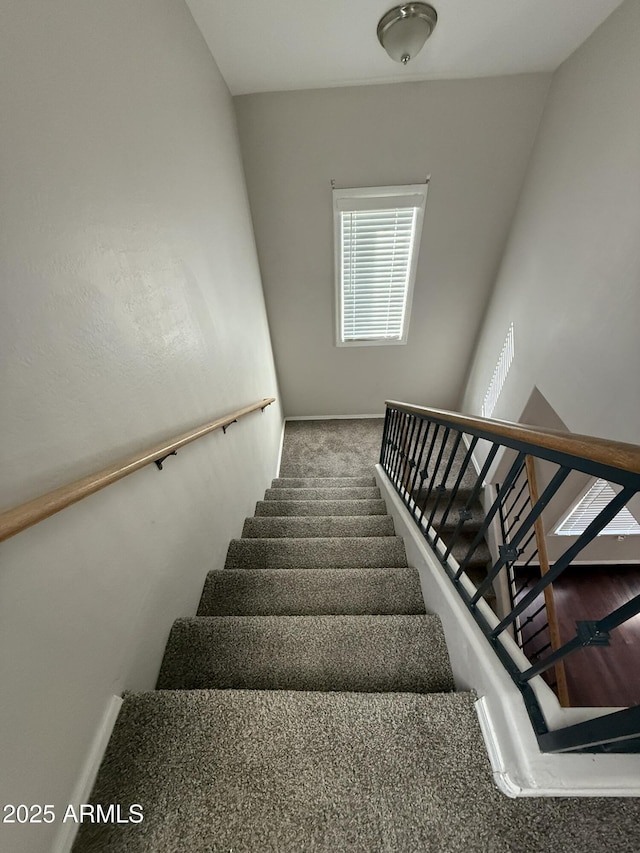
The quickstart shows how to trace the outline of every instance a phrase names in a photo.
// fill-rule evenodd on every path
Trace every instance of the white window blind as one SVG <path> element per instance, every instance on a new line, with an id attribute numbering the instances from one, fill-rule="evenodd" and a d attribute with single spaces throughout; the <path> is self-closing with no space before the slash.
<path id="1" fill-rule="evenodd" d="M 482 406 L 482 417 L 491 417 L 497 403 L 511 366 L 515 354 L 514 337 L 514 325 L 511 323 L 489 385 Z"/>
<path id="2" fill-rule="evenodd" d="M 554 532 L 558 535 L 577 536 L 583 533 L 589 525 L 617 494 L 608 482 L 598 479 L 575 506 Z M 617 515 L 602 530 L 598 535 L 627 535 L 640 534 L 640 524 L 624 506 Z"/>
<path id="3" fill-rule="evenodd" d="M 408 320 L 427 185 L 420 185 L 417 193 L 415 188 L 378 188 L 371 190 L 334 191 L 334 207 L 336 222 L 336 273 L 338 316 L 338 344 L 405 343 L 407 338 Z"/>

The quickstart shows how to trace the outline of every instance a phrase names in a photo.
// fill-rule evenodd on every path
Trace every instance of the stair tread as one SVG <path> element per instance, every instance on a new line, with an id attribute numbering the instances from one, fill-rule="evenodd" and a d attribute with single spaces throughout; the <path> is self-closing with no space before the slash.
<path id="1" fill-rule="evenodd" d="M 224 568 L 240 569 L 245 568 L 294 568 L 298 569 L 313 568 L 405 567 L 407 563 L 403 539 L 396 536 L 379 536 L 359 537 L 282 538 L 252 538 L 231 540 Z"/>
<path id="2" fill-rule="evenodd" d="M 214 688 L 288 690 L 343 690 L 363 692 L 433 692 L 454 690 L 453 678 L 440 618 L 433 615 L 328 615 L 316 616 L 251 616 L 195 617 L 176 620 L 172 628 L 158 679 L 158 689 L 191 689 Z"/>
<path id="3" fill-rule="evenodd" d="M 521 826 L 513 830 L 513 801 L 495 792 L 470 693 L 440 694 L 374 694 L 271 691 L 202 690 L 127 694 L 92 795 L 92 803 L 144 803 L 144 823 L 117 825 L 85 822 L 81 825 L 74 853 L 102 850 L 112 853 L 146 853 L 150 850 L 188 850 L 194 853 L 216 850 L 276 850 L 287 853 L 305 850 L 428 850 L 437 837 L 439 850 L 460 850 L 460 825 L 474 827 L 469 843 L 479 834 L 478 821 L 482 818 L 482 847 L 470 845 L 469 849 L 514 849 L 501 839 L 507 830 L 520 839 Z"/>
<path id="4" fill-rule="evenodd" d="M 260 501 L 256 504 L 255 517 L 272 516 L 305 516 L 312 515 L 331 516 L 346 515 L 353 516 L 386 515 L 387 511 L 384 501 L 380 499 L 345 499 L 343 500 L 288 500 L 282 501 L 276 500 Z"/>
<path id="5" fill-rule="evenodd" d="M 339 487 L 333 488 L 327 487 L 303 488 L 270 488 L 265 491 L 264 500 L 326 500 L 381 499 L 381 494 L 378 487 Z"/>
<path id="6" fill-rule="evenodd" d="M 206 580 L 198 610 L 198 616 L 247 615 L 395 614 L 424 614 L 424 605 L 417 570 L 407 568 L 345 568 L 341 569 L 235 570 L 227 569 L 209 572 Z"/>
<path id="7" fill-rule="evenodd" d="M 376 481 L 374 476 L 368 477 L 303 477 L 275 478 L 272 482 L 272 488 L 319 488 L 356 487 L 376 487 Z"/>
<path id="8" fill-rule="evenodd" d="M 269 516 L 246 518 L 242 533 L 242 538 L 322 538 L 357 536 L 395 536 L 394 522 L 389 515 L 331 516 Z"/>
<path id="9" fill-rule="evenodd" d="M 474 551 L 469 562 L 469 567 L 480 568 L 486 568 L 487 564 L 491 558 L 490 550 L 483 539 Z M 471 542 L 471 538 L 468 542 L 462 541 L 457 541 L 452 550 L 452 556 L 460 563 L 466 556 Z M 446 543 L 446 536 L 444 540 Z"/>

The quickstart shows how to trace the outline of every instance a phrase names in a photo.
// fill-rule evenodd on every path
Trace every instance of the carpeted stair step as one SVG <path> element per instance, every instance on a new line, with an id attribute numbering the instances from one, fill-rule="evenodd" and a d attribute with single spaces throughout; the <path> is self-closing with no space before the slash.
<path id="1" fill-rule="evenodd" d="M 403 539 L 395 536 L 379 537 L 308 538 L 252 539 L 237 539 L 230 542 L 225 565 L 229 569 L 271 569 L 348 568 L 407 567 Z"/>
<path id="2" fill-rule="evenodd" d="M 384 694 L 210 690 L 151 692 L 126 696 L 91 797 L 93 804 L 121 803 L 125 815 L 130 803 L 143 804 L 143 823 L 82 823 L 73 853 L 120 853 L 242 851 L 277 851 L 283 853 L 346 851 L 453 851 L 543 850 L 526 832 L 534 813 L 525 799 L 522 814 L 515 809 L 521 802 L 502 796 L 492 783 L 471 694 Z M 537 822 L 546 838 L 556 823 L 546 812 Z"/>
<path id="3" fill-rule="evenodd" d="M 466 570 L 466 574 L 475 586 L 478 589 L 487 577 L 487 572 L 485 567 L 479 568 L 471 567 Z M 492 609 L 496 612 L 497 603 L 493 585 L 482 596 Z"/>
<path id="4" fill-rule="evenodd" d="M 158 689 L 199 689 L 203 688 L 380 692 L 434 692 L 454 690 L 453 679 L 440 618 L 432 615 L 348 616 L 253 616 L 197 617 L 177 620 L 171 630 L 157 684 Z"/>
<path id="5" fill-rule="evenodd" d="M 370 477 L 328 477 L 324 478 L 320 477 L 286 478 L 277 478 L 272 481 L 272 488 L 332 488 L 355 487 L 376 487 L 376 479 L 371 475 Z"/>
<path id="6" fill-rule="evenodd" d="M 419 490 L 415 488 L 412 492 L 412 496 L 421 508 L 425 502 L 429 512 L 440 495 L 440 499 L 438 503 L 440 508 L 446 507 L 451 497 L 451 490 L 448 488 L 441 492 L 437 488 L 433 488 L 427 498 L 427 489 Z M 472 491 L 471 489 L 461 487 L 457 492 L 454 501 L 452 512 L 455 512 L 458 507 L 464 507 L 471 497 Z M 480 503 L 477 499 L 474 503 Z"/>
<path id="7" fill-rule="evenodd" d="M 395 536 L 394 522 L 390 516 L 304 516 L 302 517 L 252 517 L 245 520 L 242 534 L 242 538 L 277 538 L 288 537 L 292 538 L 343 537 L 368 537 Z"/>
<path id="8" fill-rule="evenodd" d="M 347 615 L 420 614 L 425 612 L 418 574 L 414 568 L 368 568 L 362 569 L 246 570 L 219 570 L 208 573 L 198 610 L 198 616 L 261 615 Z"/>
<path id="9" fill-rule="evenodd" d="M 345 515 L 349 516 L 386 515 L 387 510 L 383 500 L 372 499 L 370 500 L 289 500 L 283 501 L 275 500 L 261 501 L 256 504 L 255 516 L 336 516 Z"/>
<path id="10" fill-rule="evenodd" d="M 336 488 L 270 488 L 266 490 L 264 499 L 281 501 L 294 500 L 298 501 L 319 500 L 362 500 L 381 499 L 380 489 L 376 487 L 340 487 Z"/>
<path id="11" fill-rule="evenodd" d="M 454 503 L 447 517 L 444 526 L 441 524 L 448 502 L 443 499 L 437 506 L 432 524 L 439 530 L 445 533 L 450 533 L 454 531 L 458 524 L 460 519 L 459 510 L 464 508 L 464 504 Z M 483 524 L 485 516 L 481 506 L 478 502 L 470 509 L 471 516 L 464 523 L 462 530 L 465 532 L 477 532 Z M 435 502 L 429 501 L 425 510 L 423 517 L 425 521 L 429 519 Z"/>
<path id="12" fill-rule="evenodd" d="M 483 539 L 474 551 L 468 564 L 469 569 L 482 569 L 486 570 L 487 565 L 491 558 L 490 552 L 486 543 Z M 475 538 L 475 534 L 470 533 L 459 537 L 452 549 L 452 555 L 457 562 L 461 563 L 466 556 L 469 548 Z M 446 543 L 446 535 L 443 539 Z"/>

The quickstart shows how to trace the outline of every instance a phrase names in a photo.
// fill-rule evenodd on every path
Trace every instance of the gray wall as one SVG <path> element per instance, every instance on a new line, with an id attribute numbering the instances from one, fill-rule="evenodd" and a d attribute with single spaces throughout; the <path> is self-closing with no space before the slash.
<path id="1" fill-rule="evenodd" d="M 107 2 L 14 0 L 4 4 L 0 41 L 1 174 L 0 212 L 1 508 L 7 508 L 158 440 L 278 391 L 230 95 L 182 0 L 111 0 Z M 152 688 L 172 619 L 194 613 L 206 571 L 222 565 L 227 545 L 274 473 L 281 430 L 280 410 L 275 406 L 181 450 L 160 474 L 153 465 L 0 545 L 0 755 L 0 803 L 53 803 L 59 809 L 67 802 L 110 696 L 123 690 Z M 50 851 L 51 826 L 3 826 L 0 846 L 5 851 Z"/>
<path id="2" fill-rule="evenodd" d="M 243 96 L 234 99 L 274 348 L 286 415 L 382 413 L 385 397 L 444 407 L 458 405 L 468 365 L 519 194 L 550 79 L 548 75 L 525 75 L 513 77 L 291 92 Z M 431 174 L 408 346 L 337 348 L 334 343 L 334 269 L 331 178 L 338 187 L 418 183 Z"/>
<path id="3" fill-rule="evenodd" d="M 536 385 L 571 431 L 640 443 L 640 49 L 640 3 L 627 0 L 554 75 L 527 178 L 473 364 L 464 399 L 465 411 L 478 413 L 510 321 L 515 323 L 515 359 L 493 417 L 517 420 Z"/>

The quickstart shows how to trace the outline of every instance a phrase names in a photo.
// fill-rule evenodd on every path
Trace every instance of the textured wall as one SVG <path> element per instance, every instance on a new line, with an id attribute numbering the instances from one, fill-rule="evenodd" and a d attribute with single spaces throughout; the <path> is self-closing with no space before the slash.
<path id="1" fill-rule="evenodd" d="M 278 392 L 231 101 L 225 85 L 182 0 L 111 0 L 107 2 L 11 0 L 4 3 L 0 39 L 0 171 L 0 394 L 0 508 L 6 508 L 183 429 Z M 221 565 L 227 545 L 274 473 L 281 430 L 280 408 L 274 406 L 180 451 L 161 474 L 152 466 L 0 545 L 0 731 L 2 763 L 0 802 L 62 804 L 68 798 L 110 694 L 152 687 L 172 619 L 194 612 L 206 570 Z M 51 827 L 2 827 L 2 850 L 49 851 Z"/>
<path id="2" fill-rule="evenodd" d="M 448 408 L 458 405 L 471 355 L 520 190 L 550 80 L 545 74 L 486 79 L 445 81 L 252 95 L 234 98 L 278 373 L 287 415 L 380 413 L 386 397 Z M 334 259 L 331 178 L 338 187 L 419 183 L 431 175 L 407 346 L 336 347 L 334 325 Z"/>
<path id="3" fill-rule="evenodd" d="M 493 417 L 517 420 L 536 385 L 571 431 L 640 443 L 640 337 L 637 330 L 640 313 L 640 50 L 640 3 L 628 0 L 555 73 L 526 181 L 471 372 L 464 401 L 465 410 L 478 413 L 510 321 L 515 322 L 515 360 Z"/>

